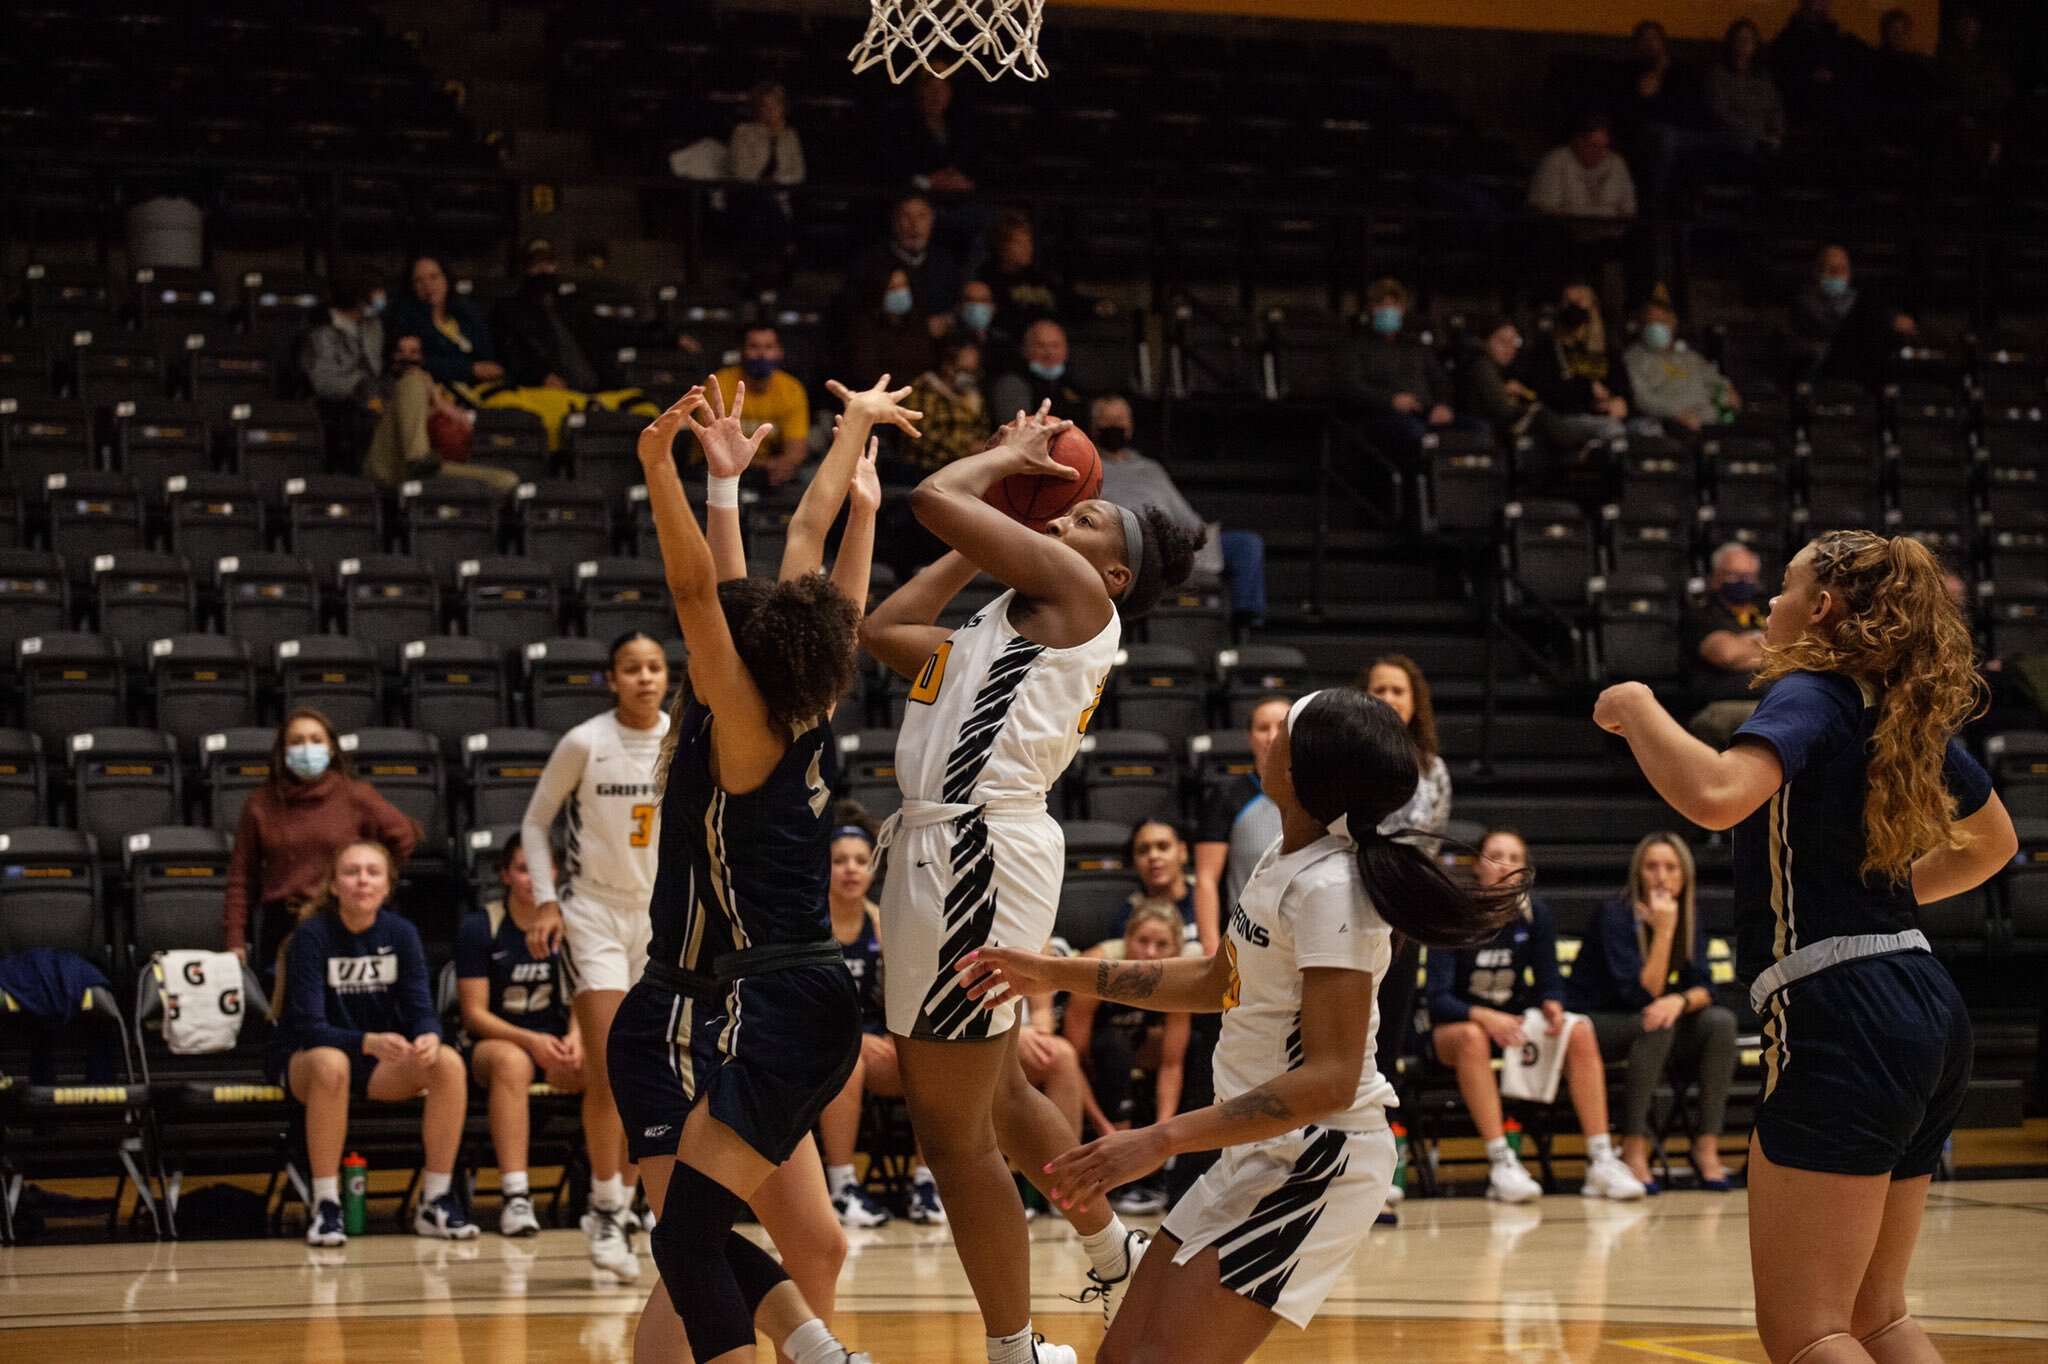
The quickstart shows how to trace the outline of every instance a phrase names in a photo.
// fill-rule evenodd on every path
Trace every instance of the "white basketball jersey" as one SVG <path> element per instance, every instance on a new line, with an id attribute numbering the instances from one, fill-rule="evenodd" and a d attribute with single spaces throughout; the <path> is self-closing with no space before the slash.
<path id="1" fill-rule="evenodd" d="M 1120 644 L 1121 626 L 1115 611 L 1095 638 L 1072 648 L 1054 650 L 1013 632 L 1008 614 L 1016 593 L 1007 591 L 990 603 L 937 648 L 912 686 L 897 746 L 897 777 L 905 799 L 950 804 L 977 804 L 1003 797 L 1043 798 L 1071 763 L 1098 705 Z"/>
<path id="2" fill-rule="evenodd" d="M 1283 857 L 1278 839 L 1264 852 L 1232 910 L 1223 948 L 1230 957 L 1232 975 L 1213 1063 L 1215 1092 L 1220 1101 L 1234 1098 L 1303 1065 L 1301 971 L 1314 966 L 1370 972 L 1375 985 L 1362 1068 L 1352 1106 L 1317 1123 L 1340 1130 L 1371 1130 L 1385 1126 L 1384 1108 L 1395 1105 L 1393 1086 L 1376 1069 L 1375 1045 L 1378 1028 L 1377 989 L 1391 963 L 1391 928 L 1374 910 L 1359 879 L 1355 850 L 1350 841 L 1328 835 Z"/>
<path id="3" fill-rule="evenodd" d="M 622 896 L 643 910 L 654 886 L 659 838 L 660 796 L 654 785 L 654 773 L 671 718 L 664 712 L 655 728 L 640 731 L 620 724 L 614 711 L 607 711 L 574 727 L 564 737 L 555 757 L 567 757 L 563 750 L 582 749 L 582 774 L 565 802 L 562 880 L 572 891 L 583 888 L 613 900 Z"/>

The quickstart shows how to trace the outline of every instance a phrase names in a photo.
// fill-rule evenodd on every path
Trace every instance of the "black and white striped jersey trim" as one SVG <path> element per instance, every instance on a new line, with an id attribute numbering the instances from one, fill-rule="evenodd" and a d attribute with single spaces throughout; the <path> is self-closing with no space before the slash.
<path id="1" fill-rule="evenodd" d="M 1303 1133 L 1311 1138 L 1283 1185 L 1262 1199 L 1245 1221 L 1213 1242 L 1219 1252 L 1219 1280 L 1226 1287 L 1270 1309 L 1278 1302 L 1294 1273 L 1299 1252 L 1320 1219 L 1331 1184 L 1345 1173 L 1350 1161 L 1345 1152 L 1347 1132 L 1309 1126 Z"/>
<path id="2" fill-rule="evenodd" d="M 942 799 L 947 803 L 964 803 L 969 799 L 985 767 L 996 738 L 1022 684 L 1046 648 L 1022 636 L 1015 637 L 991 663 L 968 719 L 964 722 L 948 761 Z"/>
<path id="3" fill-rule="evenodd" d="M 968 996 L 955 975 L 964 956 L 987 944 L 996 917 L 997 894 L 993 881 L 995 867 L 985 818 L 979 810 L 958 819 L 952 856 L 952 880 L 943 909 L 946 935 L 939 951 L 939 972 L 919 1012 L 918 1035 L 955 1040 L 976 1040 L 988 1037 L 994 1015 Z"/>

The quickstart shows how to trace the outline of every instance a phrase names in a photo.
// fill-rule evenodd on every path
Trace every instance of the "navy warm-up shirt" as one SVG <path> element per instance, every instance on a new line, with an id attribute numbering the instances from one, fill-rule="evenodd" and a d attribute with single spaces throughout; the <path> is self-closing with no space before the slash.
<path id="1" fill-rule="evenodd" d="M 1860 869 L 1866 850 L 1864 815 L 1870 746 L 1880 711 L 1875 693 L 1866 693 L 1855 680 L 1837 673 L 1796 672 L 1781 679 L 1736 734 L 1736 741 L 1768 744 L 1778 755 L 1784 773 L 1780 790 L 1736 828 L 1733 842 L 1739 973 L 1746 982 L 1796 949 L 1832 936 L 1899 933 L 1914 926 L 1917 905 L 1909 882 L 1866 882 Z M 1945 749 L 1944 778 L 1960 819 L 1981 810 L 1992 790 L 1989 775 L 1953 737 Z"/>
<path id="2" fill-rule="evenodd" d="M 1624 893 L 1602 905 L 1584 939 L 1570 978 L 1567 994 L 1570 1009 L 1580 1012 L 1633 1012 L 1648 1006 L 1657 996 L 1643 989 L 1640 980 L 1648 931 L 1638 923 L 1631 894 Z M 1703 927 L 1695 913 L 1693 939 L 1689 955 L 1674 938 L 1666 989 L 1657 994 L 1684 992 L 1696 986 L 1711 988 Z"/>
<path id="3" fill-rule="evenodd" d="M 1428 949 L 1425 995 L 1432 1024 L 1467 1020 L 1474 1005 L 1487 1007 L 1518 1016 L 1546 999 L 1562 1003 L 1566 992 L 1557 956 L 1554 918 L 1542 900 L 1531 898 L 1529 916 L 1514 918 L 1487 944 L 1459 949 Z"/>
<path id="4" fill-rule="evenodd" d="M 361 1054 L 364 1034 L 387 1031 L 411 1039 L 440 1030 L 429 987 L 426 961 L 417 929 L 403 917 L 386 909 L 360 934 L 349 933 L 336 912 L 320 912 L 298 925 L 287 953 L 285 1007 L 278 1034 L 279 1045 L 286 1053 L 317 1047 L 335 1047 L 353 1057 Z"/>
<path id="5" fill-rule="evenodd" d="M 528 949 L 526 936 L 501 904 L 466 915 L 459 929 L 455 958 L 458 978 L 489 980 L 488 1008 L 491 1013 L 520 1028 L 562 1038 L 569 1030 L 570 1013 L 559 954 L 536 959 Z"/>

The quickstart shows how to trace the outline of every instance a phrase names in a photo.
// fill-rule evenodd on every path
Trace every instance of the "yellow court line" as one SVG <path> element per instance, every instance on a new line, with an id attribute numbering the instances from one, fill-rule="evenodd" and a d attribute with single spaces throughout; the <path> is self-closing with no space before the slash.
<path id="1" fill-rule="evenodd" d="M 1724 1355 L 1706 1353 L 1684 1348 L 1684 1344 L 1754 1339 L 1754 1332 L 1737 1332 L 1612 1341 L 1613 1345 L 1666 1359 L 1688 1361 L 1692 1364 L 1749 1364 Z"/>

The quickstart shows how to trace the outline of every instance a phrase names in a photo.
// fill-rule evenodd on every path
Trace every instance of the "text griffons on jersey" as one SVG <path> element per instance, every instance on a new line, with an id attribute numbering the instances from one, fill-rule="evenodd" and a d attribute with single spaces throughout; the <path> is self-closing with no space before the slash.
<path id="1" fill-rule="evenodd" d="M 1043 798 L 1071 764 L 1100 700 L 1122 638 L 1116 612 L 1092 639 L 1071 648 L 1053 649 L 1016 633 L 1009 616 L 1016 592 L 999 595 L 939 646 L 911 687 L 897 748 L 897 778 L 905 799 L 971 805 L 1006 797 Z"/>
<path id="2" fill-rule="evenodd" d="M 520 929 L 505 905 L 495 902 L 465 917 L 460 928 L 455 957 L 458 979 L 487 979 L 489 1012 L 518 1027 L 559 1037 L 568 1034 L 570 1014 L 567 984 L 559 954 L 536 959 L 529 951 L 525 932 Z"/>
<path id="3" fill-rule="evenodd" d="M 795 734 L 777 766 L 755 790 L 737 796 L 723 791 L 712 777 L 712 712 L 695 701 L 684 710 L 660 820 L 660 871 L 649 908 L 653 919 L 650 960 L 705 973 L 718 956 L 728 951 L 779 944 L 815 944 L 831 939 L 828 900 L 831 791 L 824 778 L 825 753 L 832 743 L 830 723 L 822 719 Z"/>

